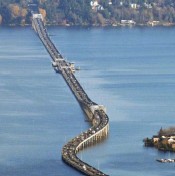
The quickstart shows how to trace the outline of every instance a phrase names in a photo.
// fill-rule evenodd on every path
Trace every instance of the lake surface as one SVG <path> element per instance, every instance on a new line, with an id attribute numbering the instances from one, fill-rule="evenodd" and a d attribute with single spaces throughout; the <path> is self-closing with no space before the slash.
<path id="1" fill-rule="evenodd" d="M 175 125 L 175 28 L 111 28 L 64 28 L 52 27 L 48 29 L 51 38 L 64 56 L 82 68 L 76 74 L 76 76 L 92 100 L 107 107 L 107 113 L 110 119 L 110 133 L 108 139 L 99 145 L 87 149 L 79 153 L 79 157 L 111 176 L 172 176 L 175 172 L 175 164 L 162 164 L 155 161 L 158 158 L 175 158 L 175 154 L 169 153 L 163 153 L 151 148 L 144 148 L 142 140 L 146 137 L 150 137 L 158 132 L 161 127 L 163 128 Z M 26 28 L 10 28 L 0 27 L 0 34 L 0 144 L 0 175 L 5 176 L 75 176 L 82 175 L 63 163 L 61 159 L 61 150 L 63 145 L 69 140 L 90 126 L 79 105 L 63 79 L 60 75 L 55 73 L 51 65 L 51 60 L 45 49 L 35 33 L 30 27 Z"/>

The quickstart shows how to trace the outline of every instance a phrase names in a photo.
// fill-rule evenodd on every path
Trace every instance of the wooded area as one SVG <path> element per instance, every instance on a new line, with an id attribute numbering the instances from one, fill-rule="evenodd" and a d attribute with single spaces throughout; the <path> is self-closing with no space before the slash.
<path id="1" fill-rule="evenodd" d="M 156 21 L 161 24 L 175 24 L 175 0 L 36 0 L 39 4 L 41 14 L 42 12 L 46 17 L 46 21 L 48 24 L 61 25 L 86 25 L 95 26 L 116 25 L 122 22 L 120 20 L 133 20 L 136 24 L 145 25 L 151 22 Z M 31 24 L 30 15 L 27 9 L 27 0 L 0 0 L 0 24 L 9 25 L 22 25 Z"/>

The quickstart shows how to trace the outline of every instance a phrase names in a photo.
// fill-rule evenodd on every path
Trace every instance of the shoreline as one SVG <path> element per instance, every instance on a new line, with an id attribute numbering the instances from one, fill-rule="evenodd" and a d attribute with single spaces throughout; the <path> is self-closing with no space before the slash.
<path id="1" fill-rule="evenodd" d="M 164 23 L 156 25 L 140 24 L 131 25 L 129 24 L 125 24 L 109 25 L 79 25 L 63 24 L 65 25 L 61 24 L 55 24 L 47 23 L 44 25 L 52 27 L 68 27 L 66 28 L 73 27 L 80 27 L 84 28 L 88 27 L 93 28 L 116 28 L 127 27 L 131 28 L 140 27 L 146 27 L 150 28 L 161 27 L 169 28 L 170 27 L 175 27 L 175 23 L 170 24 Z M 32 24 L 27 24 L 23 25 L 17 24 L 4 24 L 6 25 L 1 24 L 0 27 L 25 27 L 32 26 Z"/>
<path id="2" fill-rule="evenodd" d="M 168 152 L 175 152 L 175 127 L 169 127 L 171 128 L 163 129 L 161 128 L 158 133 L 157 135 L 153 135 L 152 138 L 148 138 L 148 137 L 144 139 L 143 140 L 145 147 L 153 147 L 161 151 Z"/>

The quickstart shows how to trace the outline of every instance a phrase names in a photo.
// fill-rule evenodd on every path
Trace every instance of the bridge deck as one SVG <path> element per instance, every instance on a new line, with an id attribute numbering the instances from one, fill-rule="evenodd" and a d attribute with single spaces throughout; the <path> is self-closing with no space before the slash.
<path id="1" fill-rule="evenodd" d="M 55 70 L 61 74 L 80 104 L 93 126 L 89 129 L 81 134 L 70 141 L 63 147 L 62 152 L 62 157 L 65 162 L 80 171 L 87 175 L 94 176 L 108 176 L 101 171 L 91 166 L 78 158 L 76 154 L 80 150 L 91 145 L 93 145 L 107 137 L 109 128 L 109 121 L 108 117 L 103 109 L 95 103 L 90 99 L 76 78 L 70 66 L 70 63 L 65 61 L 65 60 L 61 54 L 57 49 L 50 39 L 48 35 L 47 31 L 42 20 L 41 14 L 33 14 L 33 20 L 32 18 L 33 27 L 44 45 L 51 57 L 54 63 L 53 65 Z"/>

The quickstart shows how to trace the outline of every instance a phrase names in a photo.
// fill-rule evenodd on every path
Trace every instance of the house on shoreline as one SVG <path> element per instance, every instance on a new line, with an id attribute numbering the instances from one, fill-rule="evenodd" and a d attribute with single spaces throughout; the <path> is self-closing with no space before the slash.
<path id="1" fill-rule="evenodd" d="M 166 129 L 162 129 L 162 127 L 158 133 L 158 135 L 154 135 L 151 139 L 148 138 L 144 139 L 144 143 L 146 147 L 154 147 L 158 149 L 159 150 L 166 151 L 170 151 L 175 152 L 175 128 L 173 127 Z"/>

